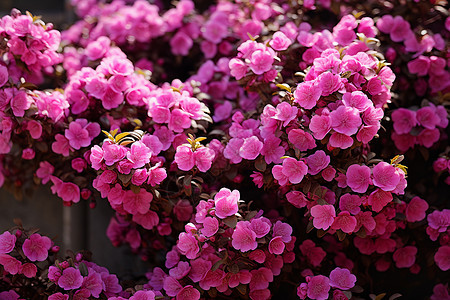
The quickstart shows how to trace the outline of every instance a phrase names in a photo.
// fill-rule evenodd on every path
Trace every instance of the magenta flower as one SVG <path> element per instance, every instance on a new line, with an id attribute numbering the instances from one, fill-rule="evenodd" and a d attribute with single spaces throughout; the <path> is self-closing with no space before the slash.
<path id="1" fill-rule="evenodd" d="M 40 122 L 34 120 L 30 120 L 27 124 L 27 129 L 30 133 L 31 137 L 34 139 L 38 139 L 41 137 L 42 133 L 42 126 Z"/>
<path id="2" fill-rule="evenodd" d="M 362 204 L 362 200 L 359 196 L 350 194 L 346 194 L 342 195 L 339 201 L 339 207 L 341 211 L 347 211 L 354 215 L 357 215 L 361 210 L 360 205 Z"/>
<path id="3" fill-rule="evenodd" d="M 204 219 L 203 223 L 203 227 L 201 230 L 202 234 L 206 236 L 206 237 L 210 237 L 212 236 L 218 231 L 219 227 L 219 223 L 217 219 L 216 218 L 208 217 Z"/>
<path id="4" fill-rule="evenodd" d="M 261 238 L 268 234 L 271 228 L 271 222 L 267 218 L 261 217 L 259 218 L 255 218 L 250 221 L 250 229 L 255 232 L 257 238 Z"/>
<path id="5" fill-rule="evenodd" d="M 61 276 L 58 280 L 58 285 L 65 290 L 71 290 L 80 288 L 83 282 L 83 278 L 79 270 L 74 268 L 75 267 L 67 267 L 63 272 Z"/>
<path id="6" fill-rule="evenodd" d="M 350 166 L 349 166 L 346 173 L 347 185 L 355 192 L 361 193 L 365 193 L 367 191 L 368 187 L 371 183 L 370 177 L 371 173 L 371 172 L 370 168 L 364 165 L 360 165 L 354 164 Z"/>
<path id="7" fill-rule="evenodd" d="M 251 54 L 249 67 L 255 74 L 260 75 L 270 70 L 274 61 L 275 54 L 273 50 L 269 48 L 265 47 L 256 50 Z"/>
<path id="8" fill-rule="evenodd" d="M 140 189 L 139 193 L 134 193 L 133 191 L 129 190 L 126 191 L 123 200 L 123 209 L 127 212 L 131 214 L 137 214 L 135 213 L 145 214 L 149 210 L 151 202 L 153 198 L 153 194 L 149 192 L 144 189 Z"/>
<path id="9" fill-rule="evenodd" d="M 328 277 L 322 275 L 319 275 L 312 277 L 308 283 L 307 292 L 307 296 L 312 299 L 321 300 L 329 299 L 328 298 L 328 293 L 330 289 L 330 281 Z"/>
<path id="10" fill-rule="evenodd" d="M 56 140 L 53 144 L 52 142 L 52 151 L 58 154 L 62 154 L 64 156 L 69 156 L 70 147 L 69 142 L 69 141 L 66 137 L 61 134 L 56 134 L 55 139 Z"/>
<path id="11" fill-rule="evenodd" d="M 232 216 L 238 212 L 238 202 L 240 198 L 240 194 L 238 190 L 231 191 L 227 188 L 223 188 L 214 196 L 215 206 L 215 214 L 218 218 L 223 219 L 229 216 Z"/>
<path id="12" fill-rule="evenodd" d="M 349 234 L 353 232 L 354 232 L 355 228 L 357 224 L 357 220 L 353 215 L 352 217 L 348 211 L 341 211 L 334 220 L 333 225 L 332 223 L 331 228 L 336 230 L 340 229 L 341 230 L 345 233 Z"/>
<path id="13" fill-rule="evenodd" d="M 286 102 L 282 102 L 276 106 L 276 113 L 272 118 L 279 121 L 283 122 L 283 127 L 285 127 L 293 120 L 297 117 L 298 109 L 297 107 L 293 106 Z"/>
<path id="14" fill-rule="evenodd" d="M 397 267 L 400 268 L 408 268 L 412 266 L 415 262 L 417 252 L 417 248 L 414 246 L 405 246 L 407 247 L 400 248 L 395 251 L 393 255 L 393 259 L 395 262 Z"/>
<path id="15" fill-rule="evenodd" d="M 316 142 L 310 133 L 306 132 L 301 129 L 293 129 L 289 131 L 288 136 L 289 142 L 290 142 L 297 148 L 301 151 L 305 151 L 309 149 L 314 149 L 312 148 L 316 147 Z"/>
<path id="16" fill-rule="evenodd" d="M 20 273 L 19 272 L 21 268 L 21 262 L 15 258 L 7 254 L 0 254 L 0 265 L 2 265 L 5 271 L 10 274 L 14 275 L 18 273 Z"/>
<path id="17" fill-rule="evenodd" d="M 103 147 L 103 158 L 107 166 L 111 166 L 115 163 L 120 161 L 126 157 L 127 153 L 127 148 L 123 146 L 113 143 L 104 143 L 102 149 Z M 100 153 L 101 153 L 98 149 L 96 152 L 96 160 L 98 164 L 98 158 L 100 158 Z"/>
<path id="18" fill-rule="evenodd" d="M 384 191 L 381 189 L 377 189 L 377 190 L 373 192 L 369 195 L 368 200 L 369 205 L 371 205 L 373 210 L 376 212 L 380 212 L 385 206 L 393 200 L 393 195 L 389 192 Z"/>
<path id="19" fill-rule="evenodd" d="M 5 84 L 8 80 L 9 76 L 7 67 L 2 64 L 0 64 L 0 87 L 4 86 Z"/>
<path id="20" fill-rule="evenodd" d="M 22 265 L 20 272 L 25 276 L 28 278 L 32 278 L 36 276 L 37 272 L 37 268 L 35 264 L 31 263 L 26 263 Z"/>
<path id="21" fill-rule="evenodd" d="M 240 250 L 241 252 L 245 252 L 256 249 L 258 244 L 256 241 L 256 233 L 250 229 L 250 222 L 245 221 L 238 222 L 234 231 L 232 235 L 232 245 L 236 250 Z"/>
<path id="22" fill-rule="evenodd" d="M 331 119 L 329 115 L 314 115 L 311 119 L 309 126 L 309 128 L 313 133 L 314 137 L 318 140 L 320 140 L 324 138 L 328 133 L 331 129 Z"/>
<path id="23" fill-rule="evenodd" d="M 31 235 L 28 239 L 26 239 L 22 246 L 23 251 L 27 258 L 33 261 L 41 261 L 45 260 L 48 256 L 48 251 L 51 247 L 52 243 L 48 237 L 35 233 Z"/>
<path id="24" fill-rule="evenodd" d="M 207 147 L 201 147 L 197 149 L 193 153 L 195 164 L 199 170 L 199 171 L 204 172 L 208 171 L 211 167 L 213 161 L 215 157 L 215 151 Z"/>
<path id="25" fill-rule="evenodd" d="M 306 156 L 306 161 L 308 168 L 308 173 L 312 175 L 316 175 L 317 174 L 328 166 L 330 162 L 330 156 L 326 155 L 326 153 L 322 150 L 318 150 L 313 154 L 307 157 Z"/>
<path id="26" fill-rule="evenodd" d="M 239 154 L 242 158 L 250 160 L 254 160 L 260 154 L 263 147 L 263 143 L 255 136 L 251 136 L 253 137 L 245 138 L 243 143 L 239 150 Z"/>
<path id="27" fill-rule="evenodd" d="M 268 249 L 271 254 L 281 255 L 283 252 L 285 248 L 285 245 L 283 241 L 282 240 L 281 236 L 277 236 L 273 238 L 272 238 L 269 243 Z"/>
<path id="28" fill-rule="evenodd" d="M 14 250 L 16 240 L 16 236 L 12 234 L 8 231 L 6 231 L 0 235 L 0 254 L 6 254 Z"/>
<path id="29" fill-rule="evenodd" d="M 292 184 L 297 184 L 301 182 L 306 174 L 308 173 L 308 166 L 302 161 L 297 161 L 296 159 L 289 157 L 288 157 L 283 160 L 282 168 L 282 172 L 288 179 Z"/>
<path id="30" fill-rule="evenodd" d="M 336 214 L 334 206 L 330 205 L 316 205 L 312 207 L 310 211 L 313 218 L 313 224 L 315 228 L 320 229 L 327 230 L 333 223 L 336 216 Z"/>
<path id="31" fill-rule="evenodd" d="M 265 267 L 261 267 L 261 268 L 254 270 L 251 271 L 251 280 L 249 284 L 250 291 L 251 290 L 261 290 L 265 289 L 269 287 L 269 283 L 273 281 L 273 273 L 270 269 Z"/>
<path id="32" fill-rule="evenodd" d="M 277 51 L 283 51 L 287 49 L 292 43 L 290 39 L 282 32 L 280 31 L 278 31 L 273 34 L 272 38 L 269 43 L 272 48 Z"/>
<path id="33" fill-rule="evenodd" d="M 351 273 L 348 269 L 344 268 L 340 268 L 338 267 L 331 271 L 329 278 L 330 278 L 330 286 L 336 288 L 343 290 L 348 290 L 354 287 L 356 280 L 356 276 L 352 274 Z"/>
<path id="34" fill-rule="evenodd" d="M 57 195 L 63 199 L 63 201 L 68 202 L 78 203 L 80 200 L 80 190 L 79 186 L 73 183 L 69 182 L 64 182 L 58 187 L 57 191 Z"/>
<path id="35" fill-rule="evenodd" d="M 416 114 L 416 112 L 408 109 L 402 108 L 400 108 L 395 110 L 392 114 L 393 126 L 394 129 L 397 134 L 405 134 L 410 132 L 413 127 L 417 125 Z"/>

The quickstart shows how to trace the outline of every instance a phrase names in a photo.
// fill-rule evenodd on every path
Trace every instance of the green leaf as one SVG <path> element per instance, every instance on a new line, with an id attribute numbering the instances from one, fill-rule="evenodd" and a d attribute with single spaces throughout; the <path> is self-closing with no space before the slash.
<path id="1" fill-rule="evenodd" d="M 89 274 L 87 266 L 82 262 L 80 263 L 79 263 L 78 267 L 82 276 L 87 276 Z"/>

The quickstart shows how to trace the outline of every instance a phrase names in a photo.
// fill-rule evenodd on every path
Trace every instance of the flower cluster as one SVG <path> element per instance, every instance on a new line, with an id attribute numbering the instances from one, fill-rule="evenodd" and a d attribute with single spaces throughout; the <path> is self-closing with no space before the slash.
<path id="1" fill-rule="evenodd" d="M 404 152 L 416 145 L 420 145 L 430 149 L 440 138 L 441 134 L 439 128 L 445 129 L 448 125 L 448 113 L 443 105 L 436 106 L 431 103 L 416 110 L 409 108 L 399 108 L 393 111 L 391 116 L 393 121 L 393 125 L 394 131 L 391 136 L 396 146 L 399 150 Z"/>
<path id="2" fill-rule="evenodd" d="M 169 274 L 158 268 L 148 275 L 150 280 L 149 285 L 156 290 L 164 290 L 167 295 L 181 299 L 200 299 L 200 295 L 205 291 L 211 292 L 215 291 L 229 295 L 247 290 L 251 299 L 267 299 L 271 296 L 268 288 L 274 277 L 280 274 L 282 268 L 285 263 L 292 263 L 295 257 L 293 250 L 295 239 L 292 235 L 292 227 L 284 222 L 271 220 L 262 216 L 262 212 L 250 212 L 246 210 L 243 214 L 239 191 L 222 188 L 215 194 L 214 199 L 202 200 L 196 208 L 194 220 L 185 226 L 185 232 L 180 233 L 177 244 L 167 255 L 165 265 L 169 270 Z M 188 261 L 183 260 L 184 256 Z"/>

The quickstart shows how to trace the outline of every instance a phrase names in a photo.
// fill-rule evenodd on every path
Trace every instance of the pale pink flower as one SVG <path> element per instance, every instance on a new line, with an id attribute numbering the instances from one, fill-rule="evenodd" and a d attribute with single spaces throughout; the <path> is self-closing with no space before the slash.
<path id="1" fill-rule="evenodd" d="M 94 145 L 91 149 L 89 159 L 93 168 L 96 170 L 98 170 L 102 167 L 103 157 L 104 152 L 102 148 L 97 145 Z"/>
<path id="2" fill-rule="evenodd" d="M 7 231 L 6 231 L 0 235 L 0 254 L 6 254 L 14 250 L 16 240 L 16 236 Z"/>
<path id="3" fill-rule="evenodd" d="M 281 51 L 285 50 L 290 46 L 292 42 L 291 41 L 283 32 L 279 31 L 278 31 L 273 34 L 272 38 L 269 43 L 272 48 L 277 51 Z"/>
<path id="4" fill-rule="evenodd" d="M 81 148 L 82 147 L 86 147 L 90 145 L 91 141 L 91 139 L 89 135 L 89 131 L 82 126 L 79 122 L 71 122 L 69 125 L 69 129 L 65 129 L 65 136 L 69 141 L 70 146 L 75 149 L 77 150 Z"/>
<path id="5" fill-rule="evenodd" d="M 282 140 L 277 137 L 272 135 L 265 139 L 263 144 L 263 148 L 261 149 L 261 153 L 264 157 L 265 160 L 267 164 L 274 163 L 281 163 L 281 157 L 285 154 L 285 150 L 283 146 L 280 145 L 281 141 Z"/>
<path id="6" fill-rule="evenodd" d="M 315 228 L 320 229 L 326 230 L 331 226 L 334 221 L 336 214 L 334 206 L 330 205 L 316 205 L 312 207 L 310 211 L 313 218 L 313 224 Z"/>
<path id="7" fill-rule="evenodd" d="M 370 178 L 371 172 L 370 168 L 367 166 L 354 164 L 348 167 L 346 174 L 347 184 L 354 192 L 363 193 L 367 191 L 368 187 L 371 182 Z"/>
<path id="8" fill-rule="evenodd" d="M 64 156 L 69 156 L 70 147 L 69 142 L 69 141 L 64 135 L 60 134 L 56 134 L 55 139 L 56 141 L 52 143 L 52 151 L 58 154 L 62 154 Z"/>
<path id="9" fill-rule="evenodd" d="M 256 249 L 258 244 L 256 241 L 256 233 L 250 229 L 250 222 L 245 221 L 238 222 L 234 231 L 232 235 L 232 245 L 236 250 L 240 250 L 241 252 L 245 252 Z"/>
<path id="10" fill-rule="evenodd" d="M 356 276 L 352 274 L 349 270 L 345 268 L 340 268 L 338 267 L 331 271 L 329 278 L 330 278 L 330 286 L 336 288 L 343 290 L 348 290 L 354 287 L 355 285 L 356 280 Z"/>
<path id="11" fill-rule="evenodd" d="M 255 74 L 260 75 L 270 70 L 274 61 L 275 53 L 269 48 L 265 47 L 256 50 L 251 54 L 249 67 Z"/>
<path id="12" fill-rule="evenodd" d="M 437 230 L 439 232 L 445 232 L 450 225 L 450 209 L 445 209 L 441 211 L 436 210 L 431 213 L 427 216 L 428 225 L 433 229 Z"/>
<path id="13" fill-rule="evenodd" d="M 298 103 L 302 108 L 306 109 L 310 109 L 314 107 L 319 99 L 322 93 L 321 89 L 317 82 L 311 81 L 307 81 L 299 84 L 294 92 L 294 102 Z"/>
<path id="14" fill-rule="evenodd" d="M 276 109 L 276 113 L 272 118 L 279 121 L 283 122 L 283 127 L 285 127 L 293 120 L 297 117 L 298 108 L 294 106 L 292 106 L 288 103 L 286 102 L 282 102 L 277 105 Z"/>
<path id="15" fill-rule="evenodd" d="M 321 300 L 329 299 L 328 298 L 328 293 L 330 289 L 330 281 L 328 277 L 322 275 L 319 275 L 312 277 L 308 283 L 307 292 L 307 296 L 312 299 Z"/>
<path id="16" fill-rule="evenodd" d="M 415 222 L 420 221 L 424 219 L 426 215 L 426 211 L 429 207 L 428 203 L 424 200 L 419 197 L 415 196 L 417 197 L 412 198 L 410 202 L 407 205 L 405 212 L 406 218 L 408 222 Z"/>
<path id="17" fill-rule="evenodd" d="M 126 147 L 113 143 L 104 143 L 102 149 L 103 147 L 103 157 L 104 161 L 107 166 L 111 166 L 125 158 L 128 152 Z"/>
<path id="18" fill-rule="evenodd" d="M 238 211 L 238 203 L 240 196 L 240 194 L 238 190 L 231 191 L 227 188 L 223 188 L 214 196 L 215 206 L 215 214 L 218 218 L 223 219 L 229 216 L 235 215 Z"/>
<path id="19" fill-rule="evenodd" d="M 200 172 L 207 172 L 211 167 L 213 161 L 215 157 L 215 151 L 207 147 L 201 147 L 195 150 L 193 154 L 193 155 L 195 163 Z"/>
<path id="20" fill-rule="evenodd" d="M 230 73 L 233 76 L 238 80 L 242 79 L 245 75 L 247 72 L 247 65 L 241 60 L 236 58 L 232 58 L 229 63 Z"/>
<path id="21" fill-rule="evenodd" d="M 166 177 L 167 179 L 167 173 L 165 168 L 155 167 L 153 167 L 149 169 L 148 174 L 148 179 L 147 183 L 153 186 L 159 185 Z"/>
<path id="22" fill-rule="evenodd" d="M 291 237 L 293 230 L 291 226 L 289 224 L 281 222 L 282 221 L 278 221 L 274 224 L 273 229 L 273 236 L 281 236 L 282 240 L 284 243 L 288 243 L 291 241 L 292 237 Z"/>
<path id="23" fill-rule="evenodd" d="M 41 261 L 45 260 L 48 256 L 48 251 L 52 245 L 51 240 L 47 237 L 36 233 L 31 235 L 28 239 L 26 239 L 22 246 L 23 251 L 27 258 L 33 261 Z"/>

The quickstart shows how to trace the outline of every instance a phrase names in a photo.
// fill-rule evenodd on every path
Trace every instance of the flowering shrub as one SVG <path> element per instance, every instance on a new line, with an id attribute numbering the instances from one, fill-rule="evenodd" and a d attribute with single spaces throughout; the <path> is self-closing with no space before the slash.
<path id="1" fill-rule="evenodd" d="M 0 184 L 21 198 L 24 192 L 46 183 L 67 207 L 87 200 L 93 209 L 98 201 L 107 201 L 115 212 L 105 233 L 115 247 L 125 243 L 133 253 L 152 264 L 144 282 L 137 277 L 130 285 L 91 261 L 87 251 L 57 259 L 59 248 L 46 236 L 18 225 L 0 235 L 0 298 L 73 299 L 205 299 L 209 298 L 248 299 L 290 298 L 317 299 L 383 298 L 387 292 L 392 300 L 399 296 L 445 299 L 450 297 L 444 274 L 450 267 L 448 188 L 449 152 L 447 139 L 450 74 L 448 68 L 448 43 L 450 19 L 441 3 L 421 1 L 302 1 L 200 1 L 182 0 L 172 5 L 164 2 L 75 0 L 71 1 L 80 20 L 61 33 L 30 13 L 22 14 L 16 10 L 0 19 L 1 51 L 0 74 Z"/>

